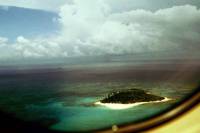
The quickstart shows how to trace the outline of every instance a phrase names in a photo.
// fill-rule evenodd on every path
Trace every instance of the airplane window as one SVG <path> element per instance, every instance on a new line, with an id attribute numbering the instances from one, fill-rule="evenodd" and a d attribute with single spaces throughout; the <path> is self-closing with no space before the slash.
<path id="1" fill-rule="evenodd" d="M 10 118 L 10 124 L 18 120 L 23 123 L 25 128 L 34 128 L 26 124 L 38 125 L 38 130 L 46 129 L 50 132 L 97 132 L 102 131 L 109 132 L 122 131 L 136 131 L 160 124 L 174 117 L 175 115 L 183 113 L 188 107 L 192 107 L 199 99 L 200 57 L 200 26 L 200 4 L 198 0 L 114 0 L 46 0 L 15 1 L 0 0 L 0 110 L 2 115 L 5 119 Z"/>

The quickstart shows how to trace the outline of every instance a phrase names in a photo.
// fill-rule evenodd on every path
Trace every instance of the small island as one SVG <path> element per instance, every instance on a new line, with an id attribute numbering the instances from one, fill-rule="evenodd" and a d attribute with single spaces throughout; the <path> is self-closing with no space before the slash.
<path id="1" fill-rule="evenodd" d="M 151 94 L 147 93 L 143 90 L 137 89 L 131 89 L 127 90 L 124 90 L 110 93 L 107 97 L 101 100 L 100 99 L 100 103 L 104 103 L 121 104 L 131 104 L 135 103 L 148 102 L 161 101 L 165 99 L 164 97 L 158 96 Z"/>

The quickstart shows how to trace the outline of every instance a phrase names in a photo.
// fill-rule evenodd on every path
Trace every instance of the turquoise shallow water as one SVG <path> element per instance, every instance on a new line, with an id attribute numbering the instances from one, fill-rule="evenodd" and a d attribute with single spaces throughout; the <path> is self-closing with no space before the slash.
<path id="1" fill-rule="evenodd" d="M 58 105 L 61 110 L 66 113 L 64 113 L 59 116 L 60 120 L 58 123 L 50 127 L 53 129 L 61 130 L 66 131 L 66 130 L 71 131 L 85 131 L 97 129 L 101 128 L 110 127 L 113 125 L 128 123 L 132 121 L 135 121 L 152 115 L 156 113 L 154 112 L 159 112 L 170 106 L 170 104 L 164 103 L 160 104 L 158 105 L 160 106 L 154 104 L 142 105 L 127 109 L 117 110 L 110 109 L 106 107 L 101 106 L 93 107 L 76 106 L 72 107 L 63 107 L 61 103 Z"/>
<path id="2" fill-rule="evenodd" d="M 122 81 L 92 82 L 71 82 L 56 80 L 49 82 L 48 78 L 41 78 L 33 79 L 13 77 L 11 78 L 5 78 L 0 81 L 0 109 L 4 111 L 12 114 L 16 117 L 26 121 L 32 121 L 37 122 L 42 125 L 50 129 L 56 130 L 67 131 L 87 131 L 96 130 L 104 128 L 109 128 L 113 125 L 119 125 L 133 122 L 149 117 L 158 113 L 168 108 L 175 103 L 179 101 L 185 96 L 190 93 L 194 86 L 193 84 L 177 82 L 169 82 L 165 81 L 159 82 L 135 81 Z M 107 95 L 108 93 L 113 91 L 130 89 L 131 88 L 137 88 L 142 89 L 151 93 L 157 95 L 173 99 L 174 100 L 162 103 L 151 103 L 137 106 L 127 109 L 119 110 L 115 110 L 102 106 L 94 106 L 93 103 L 98 101 Z"/>

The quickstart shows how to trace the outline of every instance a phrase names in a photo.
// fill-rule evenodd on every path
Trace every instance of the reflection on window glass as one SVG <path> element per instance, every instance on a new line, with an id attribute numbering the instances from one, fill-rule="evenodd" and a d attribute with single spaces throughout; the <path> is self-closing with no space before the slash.
<path id="1" fill-rule="evenodd" d="M 61 0 L 60 1 L 48 0 L 12 1 L 2 0 L 0 2 L 0 110 L 12 114 L 18 118 L 30 122 L 35 122 L 50 129 L 62 131 L 86 131 L 97 130 L 115 125 L 131 123 L 147 118 L 167 109 L 180 101 L 194 90 L 198 85 L 200 73 L 200 55 L 199 51 L 200 47 L 200 29 L 199 25 L 200 21 L 200 4 L 198 0 L 167 0 Z"/>

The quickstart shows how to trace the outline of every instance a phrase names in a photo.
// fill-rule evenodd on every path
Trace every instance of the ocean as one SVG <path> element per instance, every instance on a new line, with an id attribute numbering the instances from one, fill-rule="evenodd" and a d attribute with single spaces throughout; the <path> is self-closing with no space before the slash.
<path id="1" fill-rule="evenodd" d="M 139 65 L 118 65 L 114 64 L 93 65 L 77 66 L 53 68 L 23 69 L 2 70 L 0 73 L 0 110 L 10 114 L 15 117 L 28 122 L 35 122 L 49 129 L 53 130 L 75 132 L 98 130 L 106 128 L 110 128 L 114 125 L 121 125 L 133 123 L 150 117 L 170 108 L 170 107 L 179 102 L 193 91 L 198 85 L 198 78 L 200 73 L 198 69 L 200 65 L 195 65 L 191 63 L 192 65 L 168 63 L 167 64 L 159 63 L 155 63 Z M 105 106 L 95 105 L 94 103 L 99 101 L 110 93 L 120 90 L 127 90 L 134 88 L 144 90 L 149 93 L 171 99 L 170 101 L 155 103 L 149 103 L 140 105 L 125 109 L 112 109 Z"/>

